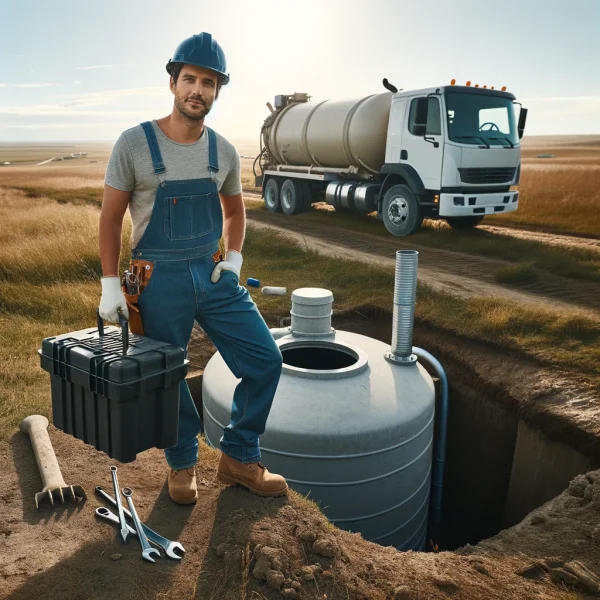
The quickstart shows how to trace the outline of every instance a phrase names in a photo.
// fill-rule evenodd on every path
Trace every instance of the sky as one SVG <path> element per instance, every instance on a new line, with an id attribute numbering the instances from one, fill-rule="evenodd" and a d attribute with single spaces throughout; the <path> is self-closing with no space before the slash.
<path id="1" fill-rule="evenodd" d="M 141 122 L 169 114 L 174 106 L 165 65 L 182 39 L 203 31 L 210 32 L 224 49 L 231 78 L 205 122 L 231 140 L 256 140 L 275 94 L 310 93 L 313 102 L 333 98 L 357 98 L 385 91 L 381 82 L 384 77 L 403 90 L 447 84 L 452 80 L 507 87 L 529 110 L 526 135 L 600 134 L 600 0 L 219 0 L 176 3 L 156 0 L 103 0 L 99 2 L 60 0 L 0 0 L 0 142 L 116 140 L 121 132 Z"/>

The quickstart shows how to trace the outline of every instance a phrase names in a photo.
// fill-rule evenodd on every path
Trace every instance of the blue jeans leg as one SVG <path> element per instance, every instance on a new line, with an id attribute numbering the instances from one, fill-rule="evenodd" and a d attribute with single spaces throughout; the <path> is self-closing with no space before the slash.
<path id="1" fill-rule="evenodd" d="M 196 308 L 196 296 L 189 268 L 189 261 L 156 262 L 149 286 L 140 295 L 139 306 L 146 336 L 151 338 L 178 346 L 185 349 L 187 358 L 187 347 L 191 336 Z M 165 449 L 165 455 L 167 462 L 171 468 L 179 470 L 195 466 L 197 462 L 198 450 L 197 436 L 201 430 L 201 420 L 192 398 L 187 381 L 181 380 L 180 385 L 178 440 L 175 446 Z"/>
<path id="2" fill-rule="evenodd" d="M 231 419 L 220 440 L 220 448 L 226 454 L 243 463 L 255 462 L 260 459 L 259 436 L 264 432 L 268 415 L 274 398 L 281 374 L 282 356 L 263 318 L 247 290 L 239 285 L 237 277 L 231 271 L 223 271 L 220 280 L 215 284 L 207 282 L 205 298 L 196 316 L 199 324 L 211 339 L 234 375 L 241 380 L 236 387 L 233 397 Z"/>

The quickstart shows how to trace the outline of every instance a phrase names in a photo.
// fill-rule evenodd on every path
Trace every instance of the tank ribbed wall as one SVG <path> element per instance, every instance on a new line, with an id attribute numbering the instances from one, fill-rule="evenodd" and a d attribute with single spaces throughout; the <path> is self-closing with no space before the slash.
<path id="1" fill-rule="evenodd" d="M 360 349 L 368 358 L 368 366 L 349 372 L 347 376 L 328 378 L 321 369 L 313 379 L 307 369 L 301 378 L 285 361 L 285 350 L 295 338 L 288 336 L 276 340 L 284 356 L 284 368 L 264 433 L 260 439 L 262 458 L 268 468 L 286 477 L 291 488 L 320 503 L 325 515 L 339 527 L 361 533 L 365 539 L 404 550 L 423 550 L 426 536 L 431 476 L 434 415 L 434 387 L 431 378 L 421 365 L 399 366 L 386 361 L 384 355 L 389 346 L 368 337 L 344 331 L 336 331 L 333 338 L 322 338 L 333 345 L 341 344 Z M 224 428 L 229 422 L 233 392 L 238 382 L 217 352 L 207 364 L 203 378 L 203 420 L 207 442 L 217 447 Z"/>

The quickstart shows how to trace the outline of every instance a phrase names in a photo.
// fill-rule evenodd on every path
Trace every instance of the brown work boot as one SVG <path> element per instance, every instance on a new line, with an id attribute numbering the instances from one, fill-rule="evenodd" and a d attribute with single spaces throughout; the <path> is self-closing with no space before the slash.
<path id="1" fill-rule="evenodd" d="M 179 504 L 190 504 L 196 502 L 197 498 L 197 487 L 196 482 L 195 467 L 191 467 L 183 470 L 177 470 L 169 469 L 168 478 L 168 489 L 169 495 L 173 501 Z"/>
<path id="2" fill-rule="evenodd" d="M 247 463 L 242 463 L 223 453 L 222 452 L 217 473 L 217 479 L 222 482 L 231 485 L 240 484 L 256 495 L 267 497 L 285 496 L 288 492 L 288 487 L 286 481 L 282 476 L 270 473 L 267 469 L 261 462 Z"/>

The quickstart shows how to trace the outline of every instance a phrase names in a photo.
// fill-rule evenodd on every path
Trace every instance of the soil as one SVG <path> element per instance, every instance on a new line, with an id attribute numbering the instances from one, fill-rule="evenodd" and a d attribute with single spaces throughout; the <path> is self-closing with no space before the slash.
<path id="1" fill-rule="evenodd" d="M 121 464 L 51 426 L 48 430 L 66 482 L 82 485 L 88 495 L 85 503 L 35 507 L 33 497 L 42 486 L 29 440 L 19 432 L 0 445 L 0 575 L 3 580 L 0 597 L 14 599 L 48 598 L 57 599 L 170 598 L 227 599 L 414 600 L 455 598 L 467 600 L 600 598 L 600 470 L 575 477 L 567 490 L 526 517 L 521 523 L 483 542 L 451 552 L 401 552 L 366 541 L 359 535 L 334 528 L 314 506 L 292 490 L 288 498 L 262 499 L 241 488 L 226 488 L 215 479 L 219 451 L 202 444 L 197 470 L 199 501 L 193 506 L 177 506 L 169 499 L 165 482 L 166 468 L 162 452 L 156 448 L 140 454 L 134 463 Z M 575 403 L 586 395 L 577 385 L 558 390 L 559 375 L 510 355 L 499 358 L 492 348 L 473 342 L 461 345 L 461 359 L 468 365 L 476 355 L 477 370 L 470 375 L 504 391 L 495 395 L 541 422 L 548 415 L 563 426 L 553 432 L 569 443 L 592 453 L 587 439 L 600 454 L 599 431 L 595 426 L 598 400 L 589 396 L 586 406 Z M 183 544 L 187 552 L 182 562 L 160 558 L 155 565 L 143 562 L 137 540 L 121 545 L 116 527 L 94 517 L 94 510 L 105 503 L 92 492 L 97 484 L 111 490 L 110 464 L 118 465 L 120 485 L 132 487 L 139 516 L 158 533 Z M 385 341 L 389 336 L 391 315 L 362 309 L 360 314 L 334 314 L 334 326 L 372 335 Z M 195 328 L 189 350 L 191 380 L 197 385 L 200 373 L 214 349 L 200 328 Z M 444 337 L 417 323 L 414 341 L 443 359 L 460 340 Z M 270 326 L 278 325 L 276 315 L 266 318 Z M 452 377 L 462 369 L 457 362 Z M 510 369 L 511 379 L 501 377 Z"/>
<path id="2" fill-rule="evenodd" d="M 536 282 L 520 286 L 518 290 L 497 284 L 493 275 L 495 270 L 510 263 L 497 259 L 419 245 L 410 240 L 392 237 L 388 238 L 362 232 L 353 231 L 350 237 L 347 229 L 306 221 L 300 218 L 265 212 L 248 211 L 248 226 L 253 227 L 265 227 L 284 234 L 302 245 L 323 254 L 355 260 L 375 265 L 395 267 L 395 251 L 401 249 L 410 249 L 419 251 L 419 280 L 436 290 L 465 298 L 480 296 L 490 296 L 529 304 L 548 305 L 570 310 L 577 309 L 591 318 L 597 318 L 600 307 L 600 296 L 597 283 L 568 279 L 541 271 Z"/>

